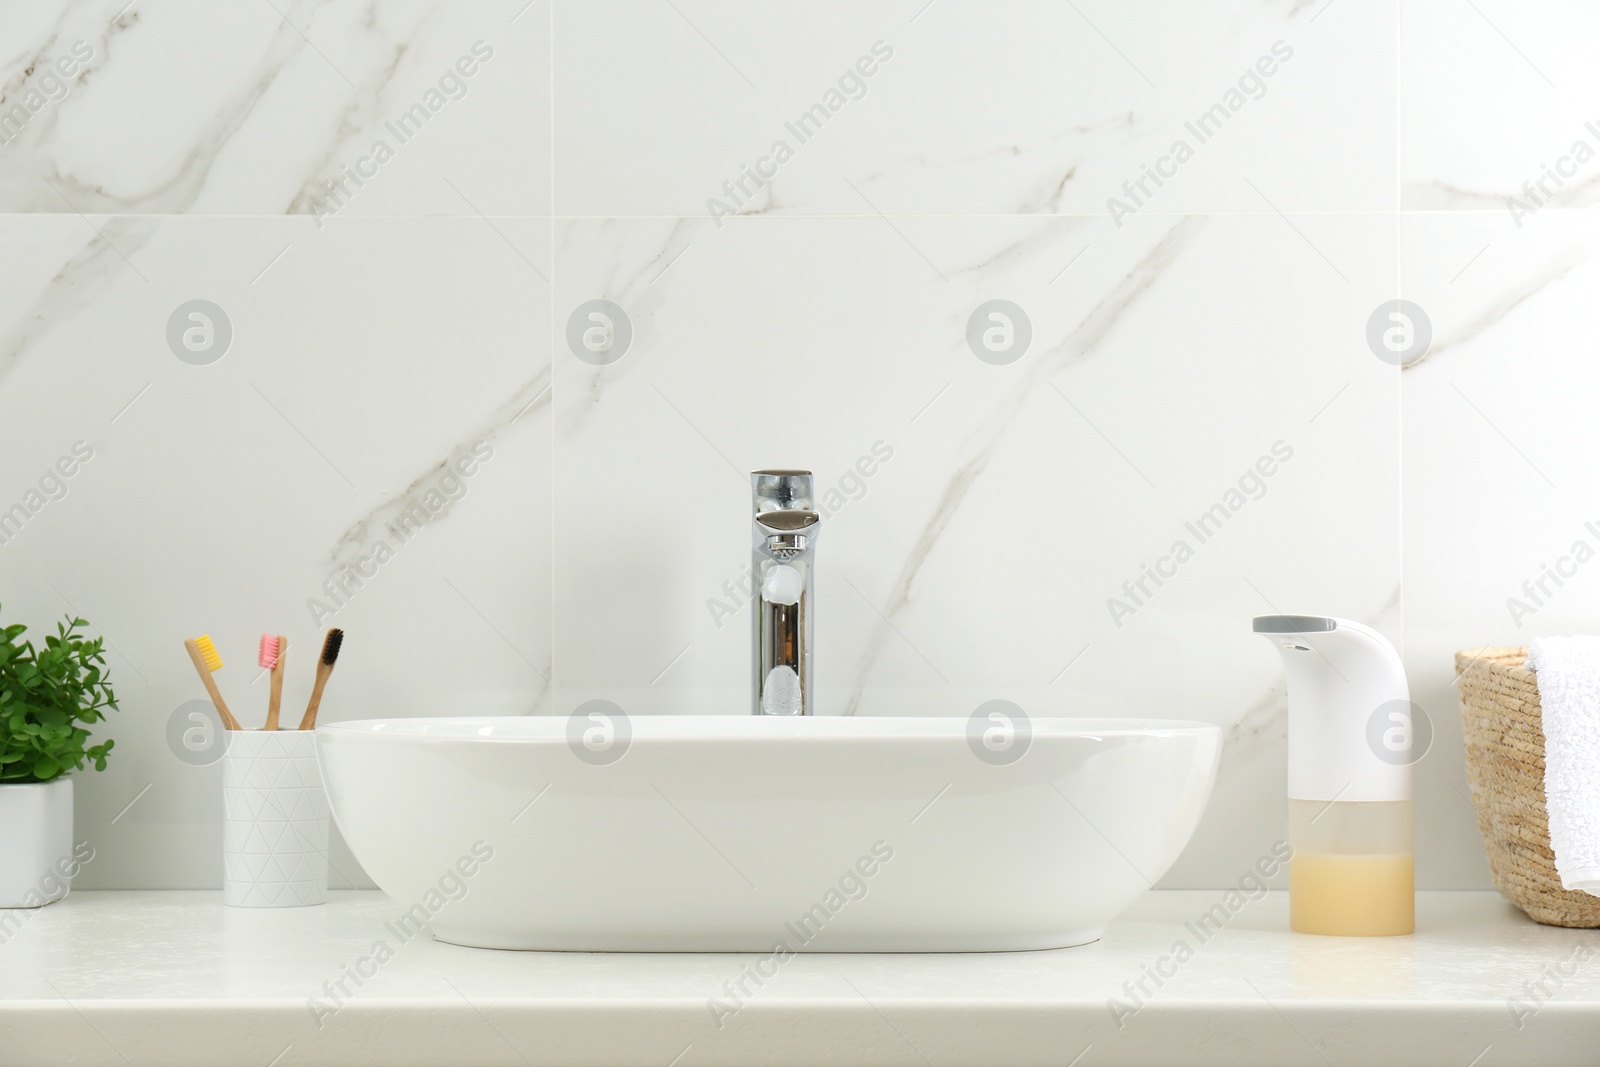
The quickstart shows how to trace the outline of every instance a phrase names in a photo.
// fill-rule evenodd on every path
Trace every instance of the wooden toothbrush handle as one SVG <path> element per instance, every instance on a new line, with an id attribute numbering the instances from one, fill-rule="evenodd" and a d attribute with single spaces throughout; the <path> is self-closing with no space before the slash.
<path id="1" fill-rule="evenodd" d="M 299 725 L 298 730 L 309 730 L 314 728 L 324 688 L 332 670 L 332 664 L 318 662 L 314 686 L 307 708 Z"/>
<path id="2" fill-rule="evenodd" d="M 271 670 L 270 683 L 269 708 L 264 730 L 279 730 L 279 721 L 285 660 L 288 644 L 286 636 L 278 635 L 278 653 L 275 665 Z"/>
<path id="3" fill-rule="evenodd" d="M 192 640 L 187 640 L 184 645 L 214 705 L 217 709 L 225 728 L 229 730 L 239 730 L 244 729 L 228 708 L 197 646 Z"/>

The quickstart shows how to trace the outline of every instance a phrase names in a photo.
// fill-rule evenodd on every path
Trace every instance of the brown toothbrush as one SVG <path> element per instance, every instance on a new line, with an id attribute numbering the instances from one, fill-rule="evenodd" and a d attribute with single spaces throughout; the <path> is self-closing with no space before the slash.
<path id="1" fill-rule="evenodd" d="M 260 641 L 259 665 L 270 670 L 270 684 L 269 707 L 264 730 L 279 730 L 279 718 L 284 670 L 284 662 L 288 645 L 287 638 L 282 635 L 273 636 L 262 634 Z"/>
<path id="2" fill-rule="evenodd" d="M 302 730 L 309 730 L 314 728 L 324 688 L 332 671 L 340 651 L 344 635 L 341 629 L 335 628 L 329 630 L 326 634 L 316 672 L 314 687 L 306 710 L 298 728 Z"/>
<path id="3" fill-rule="evenodd" d="M 241 730 L 242 726 L 228 708 L 211 674 L 222 667 L 222 661 L 209 635 L 204 635 L 198 638 L 185 640 L 184 644 L 207 691 L 222 720 L 224 727 L 229 730 Z"/>

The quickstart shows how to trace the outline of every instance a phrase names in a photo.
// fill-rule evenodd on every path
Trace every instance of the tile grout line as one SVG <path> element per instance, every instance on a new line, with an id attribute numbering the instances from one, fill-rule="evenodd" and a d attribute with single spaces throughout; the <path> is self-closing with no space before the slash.
<path id="1" fill-rule="evenodd" d="M 1397 621 L 1398 651 L 1403 665 L 1407 651 L 1405 566 L 1406 555 L 1405 370 L 1400 367 L 1396 374 L 1396 426 L 1395 459 L 1397 504 L 1396 513 L 1396 545 Z M 1397 290 L 1402 297 L 1405 290 L 1404 251 L 1404 99 L 1404 12 L 1406 0 L 1396 0 L 1395 27 L 1395 141 L 1394 152 L 1395 180 L 1395 215 L 1394 258 Z"/>
<path id="2" fill-rule="evenodd" d="M 559 570 L 556 511 L 559 471 L 557 460 L 558 399 L 557 368 L 559 362 L 556 291 L 559 278 L 556 253 L 557 109 L 556 68 L 557 56 L 556 0 L 550 0 L 547 20 L 549 117 L 548 122 L 548 220 L 547 224 L 550 277 L 547 287 L 548 305 L 547 341 L 550 360 L 551 415 L 548 457 L 550 486 L 547 503 L 549 508 L 550 559 L 549 650 L 550 675 L 546 687 L 550 714 L 557 714 L 557 690 L 558 598 L 555 594 L 554 582 Z"/>
<path id="3" fill-rule="evenodd" d="M 1107 218 L 1103 212 L 1007 213 L 961 212 L 929 213 L 885 213 L 796 212 L 789 213 L 730 216 L 728 223 L 779 224 L 790 222 L 900 219 L 909 220 L 1038 221 L 1093 221 Z M 707 219 L 705 212 L 675 213 L 558 214 L 534 212 L 487 212 L 480 215 L 451 212 L 415 212 L 396 214 L 344 214 L 330 225 L 383 221 L 454 221 L 496 219 L 522 221 L 543 219 L 553 223 L 576 221 L 682 221 Z M 1455 217 L 1504 215 L 1504 207 L 1397 208 L 1392 205 L 1366 208 L 1332 209 L 1285 208 L 1281 214 L 1293 217 L 1378 218 L 1433 216 Z M 130 210 L 86 213 L 82 217 L 90 219 L 212 220 L 263 221 L 313 220 L 311 214 L 271 212 L 241 213 L 186 212 L 178 213 Z M 1188 211 L 1140 211 L 1140 217 L 1158 219 L 1278 217 L 1274 211 L 1199 208 Z M 54 219 L 75 217 L 64 211 L 0 211 L 0 219 Z M 1583 214 L 1592 212 L 1593 205 L 1553 204 L 1540 208 L 1541 212 Z"/>

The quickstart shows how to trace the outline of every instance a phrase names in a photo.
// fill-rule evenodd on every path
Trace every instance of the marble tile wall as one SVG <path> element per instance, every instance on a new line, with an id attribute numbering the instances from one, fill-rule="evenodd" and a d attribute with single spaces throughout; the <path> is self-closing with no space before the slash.
<path id="1" fill-rule="evenodd" d="M 818 699 L 824 713 L 960 715 L 1001 696 L 1036 714 L 1201 718 L 1229 731 L 1208 818 L 1166 886 L 1226 885 L 1283 834 L 1284 690 L 1277 656 L 1248 630 L 1250 615 L 1281 610 L 1339 614 L 1377 625 L 1399 645 L 1438 736 L 1418 769 L 1421 885 L 1479 887 L 1488 880 L 1465 791 L 1449 653 L 1586 625 L 1585 574 L 1532 616 L 1512 620 L 1503 602 L 1600 514 L 1585 495 L 1583 331 L 1596 240 L 1578 173 L 1524 216 L 1502 202 L 1588 132 L 1577 4 L 1540 9 L 1367 0 L 1175 3 L 910 0 L 777 6 L 717 0 L 53 1 L 0 11 L 0 508 L 23 500 L 61 455 L 92 454 L 0 547 L 2 617 L 37 624 L 76 611 L 107 637 L 122 703 L 109 770 L 79 777 L 78 832 L 97 845 L 81 886 L 219 885 L 219 770 L 175 757 L 168 723 L 199 692 L 179 640 L 209 631 L 229 664 L 218 678 L 248 720 L 265 704 L 253 643 L 263 628 L 291 637 L 290 706 L 303 699 L 322 627 L 348 630 L 327 716 L 564 713 L 600 695 L 636 714 L 745 711 L 749 618 L 733 590 L 747 561 L 749 468 L 803 465 L 831 491 L 818 585 Z M 1373 309 L 1403 295 L 1431 317 L 1434 349 L 1403 371 L 1367 344 Z M 230 333 L 182 345 L 192 301 Z M 982 345 L 991 301 L 1006 301 L 1013 334 Z M 596 306 L 612 321 L 609 350 L 584 347 Z M 356 862 L 339 850 L 334 885 L 367 883 Z"/>

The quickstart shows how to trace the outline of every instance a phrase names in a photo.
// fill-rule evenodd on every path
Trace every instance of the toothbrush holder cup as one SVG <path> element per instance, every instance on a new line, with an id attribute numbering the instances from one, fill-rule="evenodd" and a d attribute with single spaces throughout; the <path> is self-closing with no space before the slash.
<path id="1" fill-rule="evenodd" d="M 296 907 L 325 903 L 328 877 L 329 807 L 318 764 L 313 730 L 228 730 L 223 765 L 223 904 L 238 907 Z"/>

